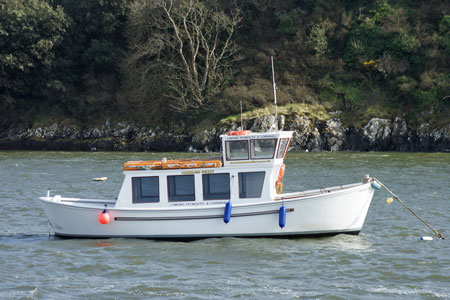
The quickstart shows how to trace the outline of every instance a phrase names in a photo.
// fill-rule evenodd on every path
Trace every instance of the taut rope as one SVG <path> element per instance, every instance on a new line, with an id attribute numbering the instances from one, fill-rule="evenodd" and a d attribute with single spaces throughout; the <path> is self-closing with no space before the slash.
<path id="1" fill-rule="evenodd" d="M 410 208 L 396 195 L 389 189 L 380 181 L 376 178 L 374 178 L 376 182 L 377 182 L 388 192 L 396 199 L 407 209 L 422 222 L 433 231 L 433 232 L 438 238 L 443 239 L 444 239 L 443 235 L 440 233 L 435 229 L 428 223 L 424 220 L 416 213 Z"/>

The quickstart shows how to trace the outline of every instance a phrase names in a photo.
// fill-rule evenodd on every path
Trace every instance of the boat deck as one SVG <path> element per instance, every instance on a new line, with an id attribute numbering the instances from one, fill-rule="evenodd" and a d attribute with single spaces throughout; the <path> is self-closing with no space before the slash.
<path id="1" fill-rule="evenodd" d="M 362 183 L 356 183 L 352 184 L 323 188 L 312 190 L 300 192 L 287 193 L 281 194 L 273 199 L 277 201 L 284 200 L 288 200 L 296 198 L 308 197 L 320 195 L 338 191 L 347 189 L 362 185 L 360 184 Z"/>

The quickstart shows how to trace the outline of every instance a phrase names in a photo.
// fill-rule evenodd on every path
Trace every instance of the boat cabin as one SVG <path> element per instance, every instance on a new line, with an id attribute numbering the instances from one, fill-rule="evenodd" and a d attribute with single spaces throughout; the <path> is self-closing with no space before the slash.
<path id="1" fill-rule="evenodd" d="M 234 131 L 221 136 L 222 144 L 221 158 L 215 159 L 158 160 L 148 161 L 129 161 L 124 166 L 125 179 L 116 203 L 116 208 L 140 208 L 159 207 L 163 208 L 172 207 L 210 207 L 216 205 L 222 205 L 230 200 L 234 203 L 257 203 L 263 200 L 274 199 L 279 191 L 284 169 L 283 161 L 286 155 L 292 135 L 292 131 L 283 131 L 264 133 L 252 133 L 248 131 Z"/>

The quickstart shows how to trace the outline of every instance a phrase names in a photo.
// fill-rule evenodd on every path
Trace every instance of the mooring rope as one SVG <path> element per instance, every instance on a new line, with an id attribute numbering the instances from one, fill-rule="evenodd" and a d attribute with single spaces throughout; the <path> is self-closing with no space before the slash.
<path id="1" fill-rule="evenodd" d="M 396 195 L 379 180 L 376 178 L 374 178 L 376 182 L 377 182 L 388 192 L 396 199 L 407 209 L 422 222 L 433 231 L 433 232 L 438 238 L 443 239 L 444 239 L 443 235 L 440 233 L 429 224 L 410 208 Z"/>

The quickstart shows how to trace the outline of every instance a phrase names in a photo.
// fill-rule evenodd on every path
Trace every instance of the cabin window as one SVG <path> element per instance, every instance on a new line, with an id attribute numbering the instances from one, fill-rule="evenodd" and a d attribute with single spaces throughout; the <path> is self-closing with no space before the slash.
<path id="1" fill-rule="evenodd" d="M 248 142 L 247 140 L 244 140 L 240 141 L 227 141 L 226 144 L 226 152 L 227 160 L 242 160 L 249 159 L 248 146 Z"/>
<path id="2" fill-rule="evenodd" d="M 289 138 L 283 138 L 279 140 L 281 141 L 280 142 L 277 155 L 277 158 L 284 158 L 287 148 L 289 144 Z"/>
<path id="3" fill-rule="evenodd" d="M 195 190 L 194 175 L 180 175 L 178 176 L 167 176 L 168 192 L 168 198 L 169 202 L 184 201 L 195 201 Z"/>
<path id="4" fill-rule="evenodd" d="M 203 186 L 203 200 L 226 200 L 230 199 L 230 176 L 227 172 L 222 174 L 202 174 Z"/>
<path id="5" fill-rule="evenodd" d="M 275 148 L 277 140 L 278 139 L 258 139 L 256 140 L 251 140 L 251 155 L 252 159 L 270 159 L 274 157 Z"/>
<path id="6" fill-rule="evenodd" d="M 160 201 L 159 196 L 159 177 L 156 176 L 152 177 L 132 177 L 132 199 L 133 203 L 156 203 Z"/>
<path id="7" fill-rule="evenodd" d="M 259 198 L 261 197 L 264 180 L 265 176 L 265 172 L 248 172 L 244 173 L 239 173 L 239 198 Z"/>

